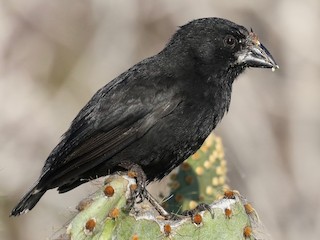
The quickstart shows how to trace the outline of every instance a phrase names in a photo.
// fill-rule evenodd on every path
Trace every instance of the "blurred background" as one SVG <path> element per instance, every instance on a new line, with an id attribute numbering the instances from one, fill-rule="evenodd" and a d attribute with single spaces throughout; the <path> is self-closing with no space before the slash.
<path id="1" fill-rule="evenodd" d="M 68 222 L 75 210 L 75 205 L 98 187 L 92 182 L 60 196 L 55 190 L 47 192 L 32 212 L 17 218 L 8 218 L 9 212 L 37 178 L 46 158 L 80 109 L 98 89 L 137 62 L 160 51 L 177 28 L 192 19 L 213 16 L 227 18 L 248 28 L 252 27 L 280 65 L 280 69 L 273 73 L 269 70 L 249 69 L 235 81 L 230 110 L 215 132 L 223 139 L 229 171 L 229 186 L 238 190 L 252 202 L 267 230 L 274 239 L 316 239 L 320 234 L 320 173 L 320 110 L 320 43 L 320 0 L 261 0 L 257 1 L 167 0 L 158 1 L 136 0 L 74 0 L 62 1 L 40 0 L 0 0 L 0 227 L 1 239 L 15 240 L 54 239 Z"/>

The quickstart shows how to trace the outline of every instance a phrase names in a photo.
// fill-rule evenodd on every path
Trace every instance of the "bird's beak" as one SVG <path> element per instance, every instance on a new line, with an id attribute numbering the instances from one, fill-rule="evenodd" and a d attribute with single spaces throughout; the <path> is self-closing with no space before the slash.
<path id="1" fill-rule="evenodd" d="M 250 67 L 267 68 L 272 68 L 272 70 L 279 68 L 269 51 L 262 45 L 258 39 L 256 34 L 252 32 L 251 32 L 246 40 L 245 47 L 237 53 L 237 63 L 239 64 L 243 64 L 246 66 Z"/>

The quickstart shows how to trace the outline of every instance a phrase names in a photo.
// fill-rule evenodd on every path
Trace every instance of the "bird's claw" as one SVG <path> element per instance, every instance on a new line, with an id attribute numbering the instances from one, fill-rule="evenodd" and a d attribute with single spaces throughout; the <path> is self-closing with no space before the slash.
<path id="1" fill-rule="evenodd" d="M 200 212 L 208 210 L 211 215 L 212 218 L 214 218 L 214 213 L 212 209 L 209 204 L 204 203 L 200 203 L 197 207 L 191 210 L 187 210 L 182 213 L 183 216 L 188 216 L 192 217 Z"/>

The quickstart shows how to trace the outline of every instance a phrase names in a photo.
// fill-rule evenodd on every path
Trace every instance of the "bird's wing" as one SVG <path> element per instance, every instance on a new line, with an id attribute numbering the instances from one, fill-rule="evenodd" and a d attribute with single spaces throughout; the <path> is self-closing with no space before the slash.
<path id="1" fill-rule="evenodd" d="M 138 138 L 140 138 L 160 119 L 171 113 L 178 105 L 181 101 L 178 97 L 173 97 L 168 94 L 168 96 L 161 96 L 161 101 L 151 102 L 147 104 L 142 102 L 138 97 L 134 100 L 130 99 L 130 104 L 123 100 L 108 109 L 105 105 L 105 101 L 93 105 L 98 106 L 90 110 L 90 106 L 87 106 L 87 113 L 77 117 L 62 141 L 53 151 L 54 160 L 49 164 L 45 165 L 40 181 L 45 182 L 50 181 L 54 186 L 56 181 L 60 183 L 71 179 L 78 176 L 103 162 L 122 150 Z"/>

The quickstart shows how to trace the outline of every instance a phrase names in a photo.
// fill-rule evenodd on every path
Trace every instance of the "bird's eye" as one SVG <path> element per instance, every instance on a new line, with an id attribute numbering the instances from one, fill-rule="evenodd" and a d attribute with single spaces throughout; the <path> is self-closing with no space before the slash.
<path id="1" fill-rule="evenodd" d="M 225 37 L 224 41 L 225 45 L 232 48 L 235 47 L 237 40 L 235 39 L 236 38 L 230 35 L 229 35 Z"/>

